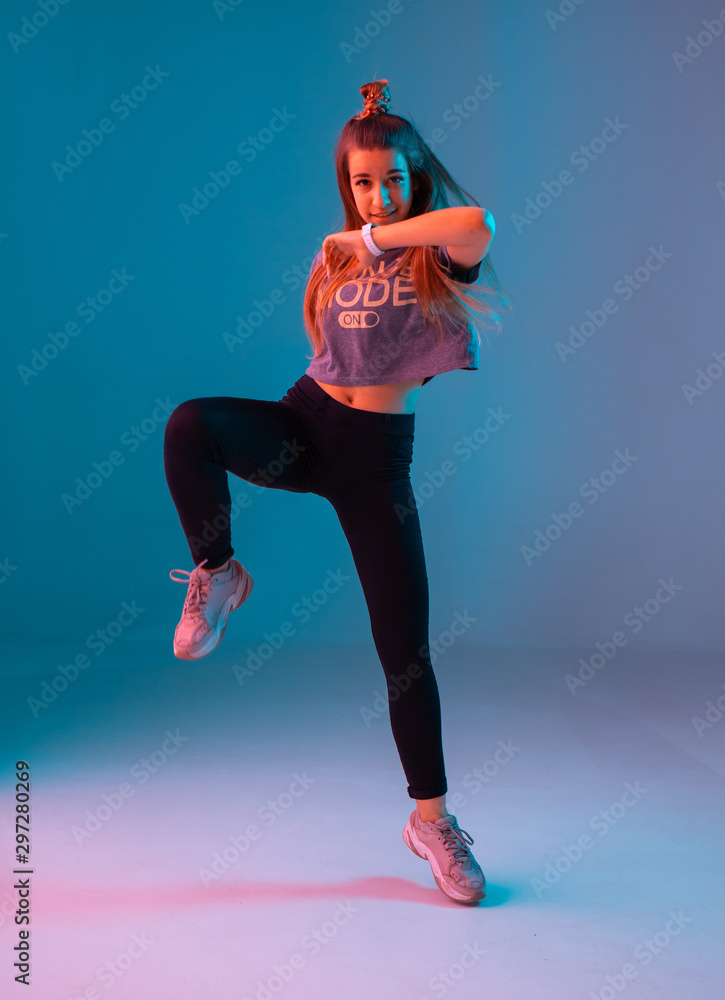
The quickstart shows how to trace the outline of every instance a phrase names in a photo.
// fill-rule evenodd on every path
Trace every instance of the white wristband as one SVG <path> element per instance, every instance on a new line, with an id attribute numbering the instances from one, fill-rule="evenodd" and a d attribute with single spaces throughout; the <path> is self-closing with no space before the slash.
<path id="1" fill-rule="evenodd" d="M 377 224 L 367 223 L 362 227 L 361 232 L 363 240 L 370 251 L 372 253 L 376 256 L 382 255 L 384 251 L 378 248 L 373 241 L 371 234 L 371 230 L 373 226 L 377 226 Z"/>

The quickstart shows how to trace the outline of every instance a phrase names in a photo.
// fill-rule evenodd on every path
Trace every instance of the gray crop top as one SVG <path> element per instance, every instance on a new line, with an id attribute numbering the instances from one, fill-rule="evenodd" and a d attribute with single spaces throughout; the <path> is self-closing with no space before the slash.
<path id="1" fill-rule="evenodd" d="M 412 282 L 412 268 L 409 264 L 390 277 L 381 276 L 365 285 L 353 279 L 342 285 L 319 320 L 324 340 L 322 353 L 308 365 L 305 374 L 324 383 L 343 386 L 376 385 L 420 379 L 424 384 L 436 375 L 457 369 L 474 370 L 479 369 L 479 343 L 471 322 L 448 329 L 441 345 L 437 328 L 425 326 Z M 438 250 L 439 259 L 453 279 L 471 284 L 478 278 L 481 261 L 468 270 L 452 263 L 442 245 Z M 406 251 L 404 247 L 387 250 L 371 265 L 366 274 L 381 275 Z M 310 275 L 323 255 L 321 249 L 312 262 Z"/>

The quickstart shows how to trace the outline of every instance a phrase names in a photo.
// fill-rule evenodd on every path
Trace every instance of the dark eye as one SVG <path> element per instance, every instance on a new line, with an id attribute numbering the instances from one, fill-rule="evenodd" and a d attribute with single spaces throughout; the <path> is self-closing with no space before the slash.
<path id="1" fill-rule="evenodd" d="M 394 181 L 398 181 L 401 185 L 404 181 L 404 177 L 397 176 L 390 179 Z M 356 186 L 366 183 L 368 183 L 368 179 L 360 179 L 356 184 Z"/>

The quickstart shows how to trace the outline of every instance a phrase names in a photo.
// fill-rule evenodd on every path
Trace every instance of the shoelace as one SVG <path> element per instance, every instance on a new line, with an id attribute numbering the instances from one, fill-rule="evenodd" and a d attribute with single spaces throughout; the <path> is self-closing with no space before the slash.
<path id="1" fill-rule="evenodd" d="M 473 845 L 474 839 L 465 831 L 446 822 L 445 826 L 438 826 L 442 836 L 446 849 L 450 851 L 457 864 L 464 864 L 468 861 L 472 862 L 472 858 L 469 851 L 467 844 Z"/>
<path id="2" fill-rule="evenodd" d="M 182 614 L 200 618 L 204 617 L 204 607 L 208 601 L 210 585 L 213 577 L 209 577 L 206 581 L 202 581 L 201 574 L 197 571 L 207 562 L 206 558 L 192 572 L 180 569 L 175 569 L 170 572 L 170 577 L 173 581 L 188 584 L 189 588 Z M 174 572 L 183 576 L 174 576 Z"/>

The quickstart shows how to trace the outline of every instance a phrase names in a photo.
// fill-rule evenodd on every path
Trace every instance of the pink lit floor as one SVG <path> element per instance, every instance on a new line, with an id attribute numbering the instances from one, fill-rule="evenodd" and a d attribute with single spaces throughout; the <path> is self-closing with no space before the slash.
<path id="1" fill-rule="evenodd" d="M 35 715 L 28 702 L 76 651 L 67 646 L 8 653 L 4 679 L 0 921 L 2 996 L 55 1000 L 130 998 L 134 1000 L 426 1000 L 566 1000 L 661 997 L 676 1000 L 723 1000 L 723 843 L 725 728 L 715 703 L 725 690 L 722 659 L 714 654 L 638 653 L 627 649 L 571 693 L 564 675 L 576 673 L 585 650 L 502 650 L 456 645 L 435 662 L 442 702 L 450 810 L 475 840 L 472 849 L 488 878 L 488 897 L 475 907 L 462 907 L 441 894 L 426 863 L 409 852 L 400 834 L 412 808 L 386 714 L 379 711 L 383 674 L 372 647 L 287 644 L 247 677 L 241 671 L 247 648 L 228 639 L 212 656 L 196 664 L 175 660 L 167 642 L 121 642 Z M 31 987 L 14 983 L 17 890 L 13 889 L 13 764 L 27 758 L 32 773 Z"/>

